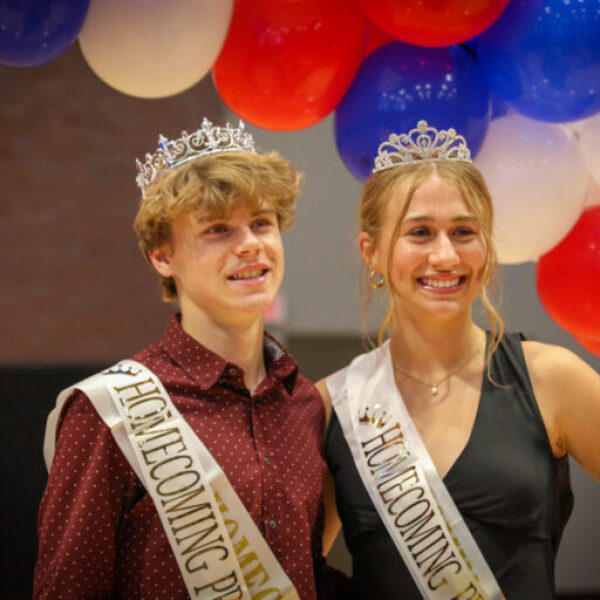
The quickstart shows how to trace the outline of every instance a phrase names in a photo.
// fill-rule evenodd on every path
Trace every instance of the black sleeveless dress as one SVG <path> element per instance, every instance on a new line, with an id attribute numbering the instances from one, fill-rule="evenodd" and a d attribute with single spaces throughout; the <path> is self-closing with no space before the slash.
<path id="1" fill-rule="evenodd" d="M 506 334 L 492 358 L 491 371 L 493 381 L 507 388 L 495 386 L 484 376 L 479 405 L 472 432 L 465 448 L 443 480 L 508 600 L 543 600 L 555 598 L 554 563 L 559 541 L 573 504 L 567 458 L 558 459 L 554 457 L 534 395 L 525 363 L 519 334 Z M 325 442 L 325 456 L 335 480 L 338 510 L 342 521 L 345 540 L 353 561 L 353 571 L 359 599 L 419 600 L 421 596 L 367 494 L 333 410 Z"/>

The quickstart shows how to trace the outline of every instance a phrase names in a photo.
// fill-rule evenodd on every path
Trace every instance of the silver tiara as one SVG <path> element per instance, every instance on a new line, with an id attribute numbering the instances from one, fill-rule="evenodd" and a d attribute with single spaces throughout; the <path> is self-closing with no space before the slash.
<path id="1" fill-rule="evenodd" d="M 154 154 L 146 153 L 144 164 L 137 158 L 136 163 L 138 173 L 136 180 L 138 187 L 144 192 L 161 177 L 164 172 L 202 156 L 230 152 L 247 152 L 256 153 L 253 137 L 244 128 L 244 123 L 240 120 L 238 128 L 233 128 L 228 122 L 224 127 L 214 126 L 208 119 L 204 118 L 200 129 L 190 134 L 183 130 L 181 136 L 174 140 L 169 140 L 161 134 L 158 141 L 158 146 Z"/>
<path id="2" fill-rule="evenodd" d="M 379 146 L 377 156 L 374 161 L 373 173 L 397 166 L 419 162 L 442 161 L 454 161 L 471 162 L 471 155 L 464 137 L 457 134 L 453 128 L 446 130 L 439 130 L 428 125 L 424 119 L 418 122 L 417 127 L 406 134 L 391 134 L 388 139 Z"/>

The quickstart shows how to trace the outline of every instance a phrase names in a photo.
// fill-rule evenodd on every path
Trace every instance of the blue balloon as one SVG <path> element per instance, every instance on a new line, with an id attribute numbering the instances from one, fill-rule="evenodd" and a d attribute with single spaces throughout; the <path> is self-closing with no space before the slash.
<path id="1" fill-rule="evenodd" d="M 347 169 L 360 180 L 366 179 L 371 173 L 379 145 L 388 139 L 389 134 L 407 132 L 415 127 L 422 118 L 438 129 L 451 127 L 465 137 L 473 155 L 479 150 L 485 137 L 490 118 L 489 89 L 474 58 L 463 48 L 456 46 L 441 48 L 424 48 L 393 41 L 379 48 L 365 58 L 352 85 L 335 111 L 335 135 L 338 152 Z"/>
<path id="2" fill-rule="evenodd" d="M 512 112 L 510 108 L 506 102 L 495 93 L 496 92 L 491 91 L 490 94 L 491 120 L 504 116 Z"/>
<path id="3" fill-rule="evenodd" d="M 57 57 L 70 46 L 77 37 L 85 19 L 90 0 L 2 0 L 0 4 L 0 64 L 15 67 L 30 67 L 43 64 Z"/>
<path id="4" fill-rule="evenodd" d="M 490 87 L 516 111 L 533 119 L 549 122 L 563 122 L 582 119 L 600 111 L 600 0 L 537 0 L 517 1 L 513 0 L 498 21 L 473 41 L 473 48 Z"/>

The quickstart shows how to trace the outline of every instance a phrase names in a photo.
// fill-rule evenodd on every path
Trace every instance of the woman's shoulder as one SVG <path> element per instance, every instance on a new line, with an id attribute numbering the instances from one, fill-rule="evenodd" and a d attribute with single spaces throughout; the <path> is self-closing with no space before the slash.
<path id="1" fill-rule="evenodd" d="M 538 402 L 549 403 L 557 410 L 564 406 L 574 396 L 598 396 L 600 392 L 600 378 L 598 374 L 591 366 L 569 349 L 556 345 L 533 341 L 523 341 L 523 350 L 527 367 Z"/>
<path id="2" fill-rule="evenodd" d="M 553 384 L 559 381 L 572 384 L 582 377 L 586 379 L 597 375 L 592 367 L 570 350 L 561 346 L 535 341 L 526 340 L 522 342 L 524 356 L 531 376 L 549 383 Z"/>
<path id="3" fill-rule="evenodd" d="M 600 476 L 600 459 L 590 459 L 589 456 L 597 457 L 599 448 L 597 430 L 600 425 L 600 376 L 591 366 L 573 352 L 560 346 L 531 341 L 523 341 L 523 349 L 528 369 L 537 401 L 547 426 L 549 435 L 556 455 L 559 456 L 569 452 L 588 470 L 598 477 Z"/>

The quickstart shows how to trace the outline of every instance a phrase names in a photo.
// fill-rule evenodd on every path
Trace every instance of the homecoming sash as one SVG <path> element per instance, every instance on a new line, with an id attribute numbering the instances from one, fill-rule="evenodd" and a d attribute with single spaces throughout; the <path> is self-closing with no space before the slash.
<path id="1" fill-rule="evenodd" d="M 190 598 L 208 600 L 299 600 L 298 594 L 216 461 L 176 408 L 158 377 L 144 365 L 131 360 L 126 360 L 61 392 L 47 422 L 44 446 L 44 457 L 49 470 L 53 459 L 57 427 L 63 406 L 76 388 L 87 395 L 105 423 L 109 426 L 115 440 L 153 500 L 185 582 Z"/>
<path id="2" fill-rule="evenodd" d="M 441 479 L 410 417 L 395 383 L 388 341 L 381 347 L 355 358 L 350 365 L 326 379 L 334 408 L 362 480 L 377 511 L 424 598 L 434 600 L 500 600 L 504 597 L 491 571 Z"/>

